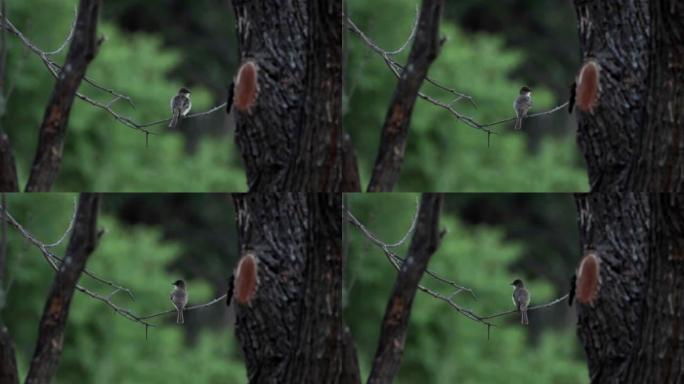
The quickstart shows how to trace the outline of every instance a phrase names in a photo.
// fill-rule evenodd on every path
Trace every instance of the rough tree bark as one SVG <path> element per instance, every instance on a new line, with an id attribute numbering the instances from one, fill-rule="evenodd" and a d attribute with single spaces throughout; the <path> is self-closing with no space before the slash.
<path id="1" fill-rule="evenodd" d="M 81 0 L 79 4 L 77 21 L 65 63 L 62 67 L 46 109 L 39 133 L 38 145 L 26 188 L 26 191 L 49 191 L 54 183 L 61 165 L 64 139 L 69 116 L 74 97 L 89 64 L 95 56 L 97 46 L 96 35 L 96 29 L 101 4 L 101 0 Z"/>
<path id="2" fill-rule="evenodd" d="M 0 322 L 0 383 L 7 384 L 12 384 L 19 383 L 18 371 L 16 362 L 14 344 L 6 326 Z"/>
<path id="3" fill-rule="evenodd" d="M 15 353 L 14 344 L 7 328 L 0 317 L 0 383 L 7 384 L 14 384 L 19 382 Z M 6 293 L 5 290 L 6 284 L 4 280 L 6 250 L 7 242 L 7 223 L 4 219 L 6 206 L 6 197 L 4 192 L 1 197 L 0 219 L 2 222 L 0 226 L 0 311 L 4 310 L 6 300 L 5 297 Z"/>
<path id="4" fill-rule="evenodd" d="M 19 192 L 18 179 L 16 169 L 16 164 L 9 139 L 6 133 L 0 131 L 0 192 Z"/>
<path id="5" fill-rule="evenodd" d="M 684 191 L 684 61 L 684 3 L 680 0 L 628 1 L 575 0 L 582 59 L 594 57 L 600 65 L 600 93 L 598 107 L 592 112 L 578 112 L 578 143 L 585 156 L 592 191 Z"/>
<path id="6" fill-rule="evenodd" d="M 361 186 L 360 177 L 358 173 L 358 164 L 356 154 L 350 137 L 347 133 L 343 133 L 342 168 L 342 183 L 341 192 L 361 192 Z"/>
<path id="7" fill-rule="evenodd" d="M 15 192 L 19 191 L 18 180 L 16 169 L 16 164 L 8 135 L 3 130 L 2 121 L 0 121 L 0 192 Z M 4 111 L 6 107 L 8 96 L 5 87 L 5 74 L 7 50 L 6 37 L 7 32 L 4 27 L 0 29 L 0 105 L 0 120 L 4 117 Z M 6 4 L 5 0 L 0 0 L 0 11 L 2 14 L 2 23 L 5 24 L 6 16 Z"/>
<path id="8" fill-rule="evenodd" d="M 368 189 L 369 192 L 391 192 L 398 179 L 403 160 L 409 125 L 413 108 L 420 88 L 431 64 L 437 56 L 439 45 L 438 31 L 443 7 L 443 0 L 423 0 L 421 7 L 417 29 L 407 63 L 399 79 L 387 112 L 380 139 L 380 145 Z"/>
<path id="9" fill-rule="evenodd" d="M 412 239 L 408 254 L 397 276 L 394 288 L 387 305 L 381 328 L 381 334 L 368 383 L 391 383 L 400 367 L 412 304 L 419 283 L 432 255 L 436 250 L 440 242 L 439 219 L 442 203 L 442 195 L 424 194 L 421 199 L 416 229 Z"/>
<path id="10" fill-rule="evenodd" d="M 356 356 L 351 338 L 342 321 L 342 279 L 344 263 L 341 244 L 341 194 L 274 193 L 262 194 L 234 195 L 239 247 L 243 252 L 249 250 L 256 255 L 258 262 L 258 286 L 253 300 L 247 305 L 236 305 L 236 333 L 245 357 L 249 381 L 253 383 L 335 383 L 350 382 L 359 377 Z"/>
<path id="11" fill-rule="evenodd" d="M 590 305 L 577 304 L 578 332 L 586 353 L 592 383 L 654 384 L 684 382 L 684 195 L 628 194 L 602 194 L 580 195 L 576 196 L 581 242 L 584 249 L 594 248 L 599 258 L 600 284 L 596 300 Z"/>
<path id="12" fill-rule="evenodd" d="M 253 1 L 233 0 L 237 28 L 239 56 L 242 60 L 255 59 L 259 69 L 258 81 L 259 93 L 251 112 L 236 112 L 236 141 L 245 163 L 250 191 L 308 191 L 312 192 L 341 191 L 341 139 L 342 51 L 342 2 L 338 0 L 259 0 Z"/>
<path id="13" fill-rule="evenodd" d="M 96 246 L 97 240 L 97 217 L 99 208 L 100 196 L 96 194 L 81 194 L 79 198 L 76 216 L 70 239 L 63 262 L 56 274 L 44 310 L 39 326 L 36 348 L 32 359 L 26 380 L 26 384 L 43 383 L 49 383 L 56 372 L 61 354 L 64 330 L 68 316 L 70 304 L 78 281 L 88 258 Z"/>

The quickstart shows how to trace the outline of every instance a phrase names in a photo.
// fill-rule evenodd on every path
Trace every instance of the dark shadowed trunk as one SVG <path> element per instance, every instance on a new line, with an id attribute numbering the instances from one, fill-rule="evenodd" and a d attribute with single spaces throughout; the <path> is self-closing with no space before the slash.
<path id="1" fill-rule="evenodd" d="M 419 19 L 414 39 L 407 62 L 397 84 L 388 109 L 382 129 L 379 148 L 368 188 L 368 192 L 391 192 L 398 180 L 403 161 L 409 126 L 413 108 L 421 86 L 430 66 L 436 57 L 440 46 L 438 34 L 442 11 L 444 4 L 442 0 L 423 0 L 421 6 Z"/>
<path id="2" fill-rule="evenodd" d="M 36 348 L 32 359 L 26 380 L 26 384 L 43 383 L 49 383 L 57 370 L 62 350 L 63 339 L 71 301 L 77 284 L 88 258 L 96 246 L 97 240 L 97 219 L 99 208 L 100 196 L 95 194 L 80 194 L 75 221 L 64 259 L 55 275 L 39 326 Z"/>
<path id="3" fill-rule="evenodd" d="M 391 383 L 400 367 L 413 300 L 420 281 L 431 257 L 438 247 L 441 237 L 439 229 L 439 220 L 443 197 L 435 194 L 424 194 L 421 199 L 416 228 L 406 260 L 401 266 L 382 321 L 380 337 L 368 383 Z"/>
<path id="4" fill-rule="evenodd" d="M 334 383 L 353 382 L 359 376 L 353 342 L 342 321 L 342 279 L 344 263 L 341 246 L 341 194 L 280 193 L 239 195 L 234 196 L 237 220 L 239 246 L 242 251 L 251 251 L 257 258 L 258 283 L 255 295 L 250 304 L 244 305 L 236 304 L 236 332 L 245 357 L 249 381 L 255 383 Z"/>
<path id="5" fill-rule="evenodd" d="M 6 326 L 0 321 L 0 383 L 7 384 L 14 384 L 19 382 L 17 365 L 16 362 L 14 344 Z"/>
<path id="6" fill-rule="evenodd" d="M 341 187 L 341 164 L 342 28 L 342 2 L 338 0 L 294 0 L 290 1 L 266 0 L 247 1 L 233 0 L 236 21 L 239 55 L 242 61 L 249 59 L 255 60 L 258 66 L 258 95 L 250 113 L 236 111 L 236 141 L 246 165 L 248 184 L 251 191 L 339 191 Z"/>
<path id="7" fill-rule="evenodd" d="M 577 304 L 578 332 L 586 353 L 592 383 L 660 384 L 661 383 L 684 383 L 684 195 L 612 194 L 577 195 L 577 202 L 581 240 L 584 249 L 595 249 L 599 262 L 600 287 L 594 304 Z"/>
<path id="8" fill-rule="evenodd" d="M 600 93 L 598 105 L 593 112 L 578 112 L 578 142 L 585 155 L 592 191 L 683 191 L 684 185 L 684 84 L 684 2 L 680 0 L 640 1 L 599 1 L 575 0 L 582 59 L 595 58 L 600 67 Z"/>
<path id="9" fill-rule="evenodd" d="M 0 130 L 0 192 L 19 192 L 17 173 L 16 170 L 16 164 L 9 138 L 6 133 L 5 133 Z"/>
<path id="10" fill-rule="evenodd" d="M 6 326 L 4 324 L 0 315 L 0 383 L 5 384 L 13 384 L 18 383 L 18 370 L 16 360 L 16 356 L 13 341 Z M 0 197 L 1 202 L 0 213 L 0 285 L 0 313 L 4 310 L 7 295 L 6 288 L 8 286 L 5 281 L 6 251 L 7 249 L 7 223 L 5 219 L 6 201 L 6 197 L 4 193 Z"/>
<path id="11" fill-rule="evenodd" d="M 27 185 L 25 191 L 49 191 L 57 177 L 62 160 L 63 146 L 69 116 L 75 95 L 90 63 L 96 54 L 96 31 L 101 3 L 101 0 L 80 0 L 77 18 L 73 36 L 65 62 L 61 69 L 49 101 L 47 105 L 39 132 L 38 145 Z"/>

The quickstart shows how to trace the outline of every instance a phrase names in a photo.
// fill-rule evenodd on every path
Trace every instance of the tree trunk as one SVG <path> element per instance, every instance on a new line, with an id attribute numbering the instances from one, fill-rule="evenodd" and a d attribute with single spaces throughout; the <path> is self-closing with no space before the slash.
<path id="1" fill-rule="evenodd" d="M 359 377 L 353 343 L 342 321 L 342 280 L 344 263 L 341 246 L 341 194 L 280 193 L 276 194 L 251 194 L 234 196 L 240 250 L 244 253 L 249 251 L 256 256 L 258 284 L 251 302 L 243 305 L 236 304 L 236 333 L 245 357 L 249 381 L 253 383 L 333 383 L 350 382 Z"/>
<path id="2" fill-rule="evenodd" d="M 243 62 L 248 59 L 254 60 L 258 67 L 258 93 L 254 106 L 248 111 L 236 111 L 236 141 L 245 163 L 250 191 L 339 191 L 341 187 L 341 159 L 342 31 L 342 2 L 338 0 L 259 0 L 251 1 L 233 0 L 237 29 L 239 56 Z"/>
<path id="3" fill-rule="evenodd" d="M 398 273 L 392 293 L 388 302 L 381 326 L 380 338 L 368 382 L 369 384 L 384 383 L 391 383 L 400 368 L 412 305 L 420 281 L 427 267 L 429 260 L 438 247 L 441 240 L 439 228 L 439 220 L 443 197 L 436 194 L 423 194 L 421 200 L 415 232 L 412 239 L 408 254 Z"/>
<path id="4" fill-rule="evenodd" d="M 97 219 L 99 208 L 100 196 L 95 194 L 81 194 L 79 198 L 76 216 L 70 239 L 64 259 L 53 281 L 52 287 L 45 305 L 38 331 L 38 337 L 35 350 L 26 380 L 27 384 L 49 383 L 57 370 L 62 349 L 63 337 L 70 306 L 77 283 L 85 267 L 86 262 L 96 245 L 97 241 Z"/>
<path id="5" fill-rule="evenodd" d="M 586 249 L 594 249 L 599 259 L 599 290 L 593 304 L 577 304 L 578 332 L 586 353 L 592 383 L 628 383 L 640 384 L 684 383 L 684 195 L 630 194 L 606 194 L 580 195 L 576 197 L 582 247 Z"/>
<path id="6" fill-rule="evenodd" d="M 62 160 L 63 145 L 65 137 L 68 120 L 75 95 L 90 63 L 95 56 L 97 45 L 96 32 L 101 4 L 101 0 L 80 0 L 77 19 L 68 53 L 64 64 L 61 68 L 50 99 L 46 108 L 40 129 L 37 149 L 25 191 L 36 192 L 49 191 L 56 180 Z"/>
<path id="7" fill-rule="evenodd" d="M 401 167 L 403 162 L 404 154 L 412 112 L 418 93 L 430 67 L 437 55 L 440 45 L 438 33 L 444 2 L 440 0 L 423 0 L 421 6 L 417 28 L 408 60 L 399 78 L 386 115 L 381 134 L 380 145 L 369 184 L 367 192 L 391 192 L 398 180 Z"/>
<path id="8" fill-rule="evenodd" d="M 582 59 L 595 58 L 600 67 L 600 89 L 598 105 L 592 112 L 578 112 L 578 142 L 586 160 L 592 191 L 684 191 L 684 94 L 684 67 L 681 60 L 684 55 L 684 2 L 679 0 L 641 1 L 620 1 L 575 0 Z"/>

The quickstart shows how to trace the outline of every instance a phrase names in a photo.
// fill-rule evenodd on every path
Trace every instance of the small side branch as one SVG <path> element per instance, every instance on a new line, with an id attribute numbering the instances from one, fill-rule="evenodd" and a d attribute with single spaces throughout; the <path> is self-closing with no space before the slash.
<path id="1" fill-rule="evenodd" d="M 436 57 L 440 46 L 438 31 L 444 2 L 440 0 L 432 1 L 424 0 L 422 4 L 415 37 L 405 70 L 401 74 L 386 116 L 381 135 L 380 146 L 369 185 L 368 191 L 379 192 L 392 190 L 398 179 L 401 166 L 403 162 L 404 153 L 410 120 L 417 95 L 430 66 Z"/>
<path id="2" fill-rule="evenodd" d="M 62 348 L 63 335 L 67 320 L 71 301 L 79 278 L 85 267 L 86 261 L 95 249 L 97 242 L 97 219 L 99 208 L 100 196 L 96 194 L 82 194 L 79 199 L 75 225 L 67 249 L 65 259 L 68 261 L 61 265 L 54 279 L 40 322 L 36 347 L 30 366 L 26 381 L 28 383 L 49 383 L 56 371 Z"/>
<path id="3" fill-rule="evenodd" d="M 441 236 L 438 226 L 443 197 L 437 194 L 424 194 L 421 200 L 416 230 L 413 235 L 406 262 L 403 263 L 397 276 L 394 288 L 387 306 L 382 324 L 381 334 L 368 383 L 390 383 L 398 371 L 403 353 L 404 344 L 413 300 L 420 280 L 427 267 L 430 258 L 438 247 L 441 240 Z"/>

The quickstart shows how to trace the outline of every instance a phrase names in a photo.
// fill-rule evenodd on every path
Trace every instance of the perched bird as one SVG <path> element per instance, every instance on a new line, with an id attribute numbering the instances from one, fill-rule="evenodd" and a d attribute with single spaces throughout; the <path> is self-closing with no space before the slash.
<path id="1" fill-rule="evenodd" d="M 517 279 L 511 284 L 514 288 L 512 298 L 514 303 L 518 311 L 521 312 L 521 324 L 528 325 L 527 309 L 530 302 L 531 296 L 528 291 L 524 286 L 524 284 L 521 279 Z"/>
<path id="2" fill-rule="evenodd" d="M 523 118 L 527 115 L 528 110 L 532 107 L 531 89 L 524 85 L 519 91 L 519 95 L 514 102 L 513 106 L 517 117 L 514 129 L 518 130 L 522 129 L 522 122 Z"/>
<path id="3" fill-rule="evenodd" d="M 172 118 L 168 128 L 174 128 L 177 124 L 180 118 L 186 116 L 189 112 L 191 108 L 192 104 L 190 98 L 190 91 L 186 88 L 181 88 L 176 96 L 172 97 L 170 104 L 172 111 Z"/>
<path id="4" fill-rule="evenodd" d="M 174 287 L 170 294 L 170 298 L 173 304 L 177 310 L 177 324 L 183 324 L 184 322 L 183 311 L 188 301 L 188 293 L 185 286 L 185 282 L 182 280 L 178 280 L 173 283 Z"/>

